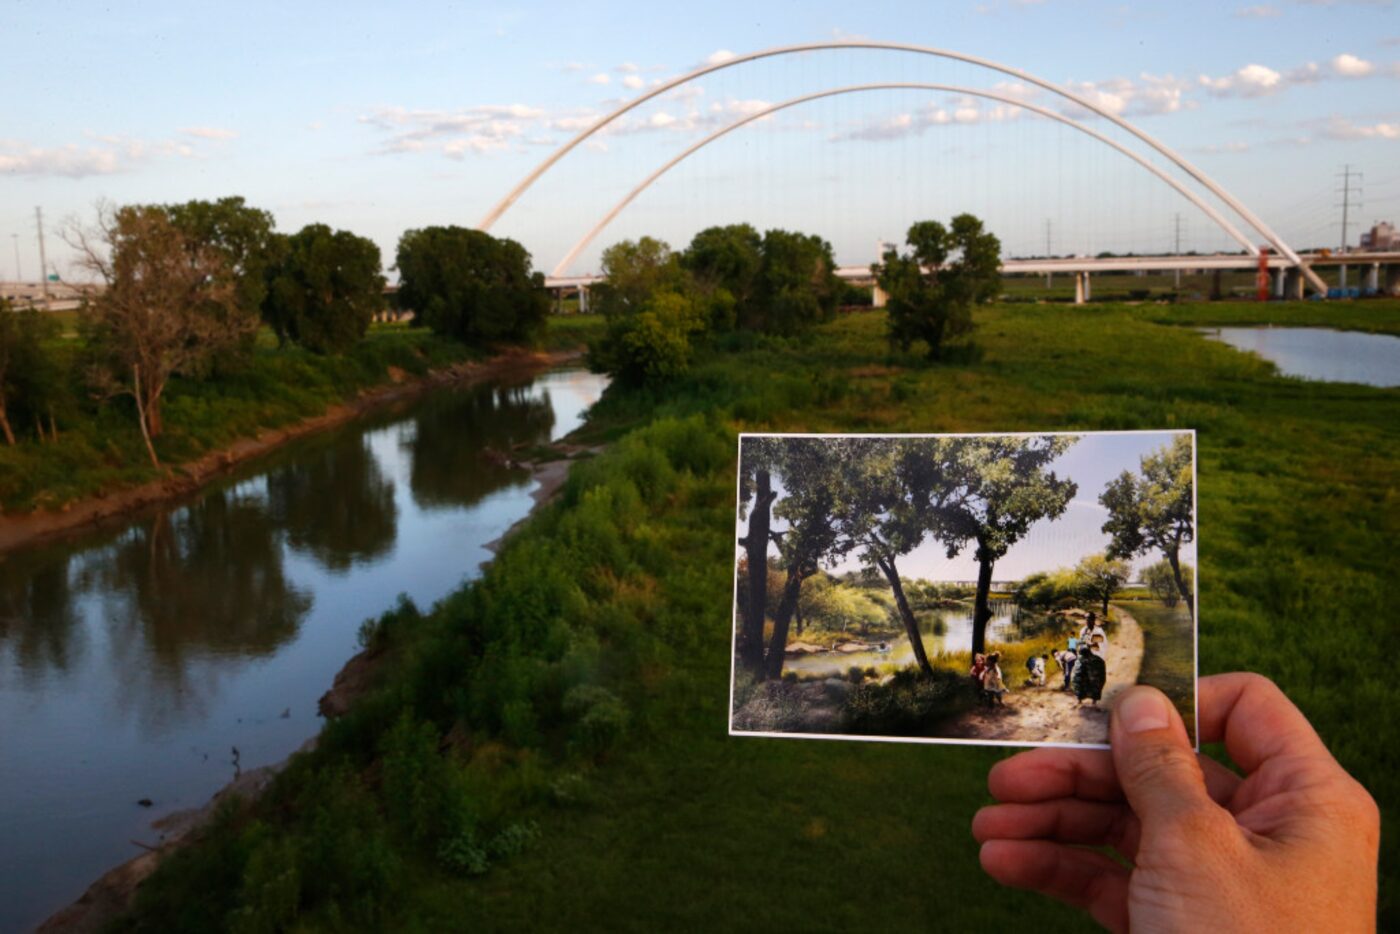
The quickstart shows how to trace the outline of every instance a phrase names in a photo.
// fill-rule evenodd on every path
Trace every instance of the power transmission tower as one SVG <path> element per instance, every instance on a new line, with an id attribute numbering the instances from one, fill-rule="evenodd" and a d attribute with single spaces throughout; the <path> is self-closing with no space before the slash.
<path id="1" fill-rule="evenodd" d="M 1181 216 L 1179 212 L 1174 214 L 1175 248 L 1175 256 L 1181 257 Z M 1181 286 L 1181 271 L 1179 265 L 1174 271 L 1174 290 L 1179 293 Z"/>
<path id="2" fill-rule="evenodd" d="M 47 271 L 42 213 L 42 208 L 36 206 L 36 220 L 40 258 L 40 278 L 45 310 L 49 310 L 50 302 Z"/>
<path id="3" fill-rule="evenodd" d="M 1362 193 L 1360 188 L 1352 189 L 1352 179 L 1362 180 L 1362 174 L 1353 170 L 1350 164 L 1346 164 L 1340 176 L 1343 180 L 1343 186 L 1340 190 L 1343 196 L 1343 200 L 1340 206 L 1342 210 L 1341 233 L 1341 245 L 1339 251 L 1344 260 L 1347 250 L 1348 238 L 1347 234 L 1350 208 L 1353 189 L 1359 197 Z M 1344 261 L 1340 268 L 1340 288 L 1347 289 L 1347 267 Z"/>
<path id="4" fill-rule="evenodd" d="M 16 278 L 17 283 L 23 283 L 22 269 L 20 261 L 19 240 L 19 235 L 16 233 L 12 233 L 12 238 L 15 256 Z"/>

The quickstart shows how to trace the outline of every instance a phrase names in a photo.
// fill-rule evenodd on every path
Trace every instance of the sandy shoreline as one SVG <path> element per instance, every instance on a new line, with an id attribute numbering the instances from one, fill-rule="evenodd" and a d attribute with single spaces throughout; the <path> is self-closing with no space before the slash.
<path id="1" fill-rule="evenodd" d="M 332 406 L 323 413 L 284 427 L 262 431 L 255 437 L 241 439 L 226 447 L 206 454 L 193 461 L 170 467 L 165 477 L 141 485 L 76 501 L 58 510 L 41 510 L 19 514 L 0 514 L 0 553 L 87 531 L 150 506 L 188 496 L 246 462 L 269 453 L 294 440 L 344 424 L 360 416 L 398 402 L 410 400 L 431 390 L 454 385 L 469 385 L 483 380 L 518 373 L 527 374 L 581 358 L 581 351 L 536 352 L 515 349 L 483 361 L 456 364 L 409 381 L 389 383 L 365 391 L 352 400 Z"/>

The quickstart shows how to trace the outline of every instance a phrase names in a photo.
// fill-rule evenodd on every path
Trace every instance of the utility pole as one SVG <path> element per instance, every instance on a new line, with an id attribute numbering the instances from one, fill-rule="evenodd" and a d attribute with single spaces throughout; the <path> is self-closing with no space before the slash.
<path id="1" fill-rule="evenodd" d="M 50 301 L 47 272 L 42 213 L 42 208 L 36 206 L 36 220 L 40 258 L 40 278 L 45 310 L 50 310 Z"/>
<path id="2" fill-rule="evenodd" d="M 1347 289 L 1347 267 L 1344 261 L 1347 250 L 1348 239 L 1347 234 L 1351 197 L 1353 190 L 1351 182 L 1355 177 L 1358 181 L 1362 178 L 1362 174 L 1353 170 L 1350 164 L 1345 164 L 1344 171 L 1340 174 L 1343 181 L 1343 188 L 1339 191 L 1343 194 L 1341 230 L 1341 244 L 1339 252 L 1343 259 L 1343 263 L 1340 267 L 1340 288 Z M 1355 194 L 1360 195 L 1361 191 L 1358 187 Z"/>
<path id="3" fill-rule="evenodd" d="M 1047 260 L 1051 257 L 1051 221 L 1047 218 L 1045 224 L 1045 255 Z M 1046 289 L 1051 287 L 1052 273 L 1047 270 L 1046 277 Z"/>
<path id="4" fill-rule="evenodd" d="M 18 284 L 23 282 L 22 270 L 20 262 L 20 255 L 18 241 L 20 236 L 16 233 L 11 233 L 14 249 L 16 272 L 16 280 Z"/>
<path id="5" fill-rule="evenodd" d="M 1178 211 L 1174 216 L 1175 244 L 1175 255 L 1179 258 L 1181 255 L 1181 216 Z M 1181 270 L 1179 265 L 1174 271 L 1174 290 L 1179 294 L 1181 286 Z"/>

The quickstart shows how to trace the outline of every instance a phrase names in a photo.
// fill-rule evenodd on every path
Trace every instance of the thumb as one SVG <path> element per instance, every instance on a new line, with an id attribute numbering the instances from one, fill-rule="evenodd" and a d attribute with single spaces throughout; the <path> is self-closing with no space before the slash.
<path id="1" fill-rule="evenodd" d="M 1146 832 L 1158 827 L 1164 828 L 1185 814 L 1203 808 L 1216 809 L 1208 794 L 1203 774 L 1179 713 L 1165 695 L 1155 688 L 1140 685 L 1130 688 L 1121 695 L 1113 710 L 1110 731 L 1110 740 L 1115 770 L 1124 793 Z"/>

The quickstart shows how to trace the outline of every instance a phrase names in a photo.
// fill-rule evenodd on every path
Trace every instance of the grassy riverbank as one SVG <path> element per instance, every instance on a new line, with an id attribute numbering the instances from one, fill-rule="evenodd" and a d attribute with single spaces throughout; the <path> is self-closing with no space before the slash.
<path id="1" fill-rule="evenodd" d="M 1183 328 L 1153 323 L 1144 307 L 1005 306 L 980 310 L 977 335 L 936 367 L 886 348 L 880 314 L 848 316 L 795 340 L 734 335 L 667 390 L 608 394 L 587 434 L 619 443 L 574 470 L 562 497 L 515 534 L 483 578 L 429 611 L 394 610 L 365 633 L 388 657 L 384 682 L 347 717 L 326 727 L 318 752 L 297 759 L 258 808 L 228 810 L 206 844 L 169 859 L 122 929 L 350 929 L 373 925 L 388 929 L 988 929 L 1033 921 L 1037 932 L 1092 929 L 1082 915 L 1036 897 L 999 889 L 981 874 L 968 826 L 999 750 L 728 738 L 726 734 L 736 430 L 942 431 L 1193 427 L 1199 430 L 1201 670 L 1255 669 L 1277 679 L 1313 720 L 1331 748 L 1389 811 L 1400 803 L 1400 780 L 1387 763 L 1400 731 L 1388 714 L 1400 697 L 1381 657 L 1397 592 L 1391 545 L 1399 533 L 1400 395 L 1395 391 L 1279 379 L 1268 365 Z M 1282 310 L 1292 324 L 1331 325 L 1339 306 L 1310 303 Z M 1382 925 L 1400 923 L 1394 886 L 1382 884 Z M 1383 841 L 1383 881 L 1400 869 L 1400 845 Z M 1400 302 L 1356 304 L 1393 322 Z"/>

